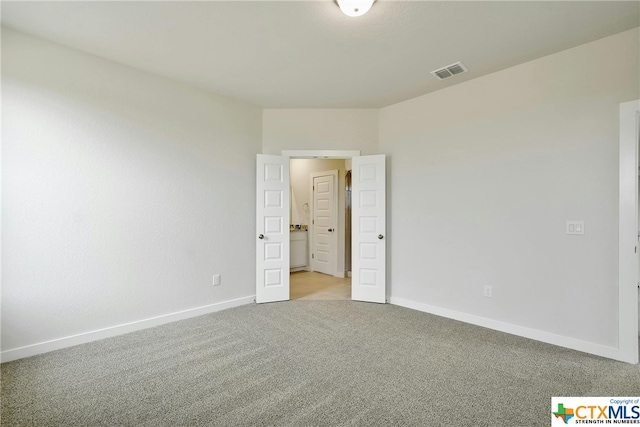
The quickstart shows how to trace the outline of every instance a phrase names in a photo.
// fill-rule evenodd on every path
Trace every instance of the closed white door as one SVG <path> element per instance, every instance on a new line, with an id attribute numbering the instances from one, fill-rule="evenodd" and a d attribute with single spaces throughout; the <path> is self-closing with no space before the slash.
<path id="1" fill-rule="evenodd" d="M 385 303 L 386 297 L 386 279 L 385 275 L 386 251 L 385 173 L 385 155 L 374 155 L 370 156 L 352 157 L 352 299 L 360 301 Z"/>
<path id="2" fill-rule="evenodd" d="M 335 237 L 336 233 L 334 205 L 334 175 L 327 175 L 313 176 L 312 188 L 313 196 L 312 250 L 311 267 L 313 271 L 333 275 L 335 270 Z"/>
<path id="3" fill-rule="evenodd" d="M 256 302 L 260 303 L 289 300 L 290 291 L 289 286 L 289 250 L 289 157 L 265 155 L 257 155 L 257 191 L 256 214 Z"/>

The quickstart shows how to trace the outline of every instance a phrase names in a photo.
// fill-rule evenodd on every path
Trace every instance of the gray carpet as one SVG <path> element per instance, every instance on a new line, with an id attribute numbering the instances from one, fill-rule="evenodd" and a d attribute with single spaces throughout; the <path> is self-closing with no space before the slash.
<path id="1" fill-rule="evenodd" d="M 2 426 L 446 426 L 549 426 L 551 418 L 551 396 L 640 396 L 640 366 L 621 363 L 394 306 L 341 301 L 296 301 L 263 305 L 249 305 L 17 361 L 2 364 Z"/>

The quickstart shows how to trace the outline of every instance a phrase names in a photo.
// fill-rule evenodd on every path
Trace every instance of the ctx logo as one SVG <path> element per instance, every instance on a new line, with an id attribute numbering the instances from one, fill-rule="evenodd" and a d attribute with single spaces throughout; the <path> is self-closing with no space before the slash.
<path id="1" fill-rule="evenodd" d="M 607 412 L 608 406 L 577 406 L 575 412 L 576 418 L 580 419 L 584 419 L 588 418 L 593 419 L 599 419 L 601 418 L 608 419 Z"/>
<path id="2" fill-rule="evenodd" d="M 640 424 L 640 397 L 636 396 L 625 396 L 621 397 L 552 397 L 551 408 L 551 424 L 555 426 L 565 425 L 588 424 Z"/>
<path id="3" fill-rule="evenodd" d="M 600 418 L 608 419 L 607 411 L 609 406 L 598 406 L 594 405 L 584 406 L 585 405 L 578 406 L 574 409 L 565 407 L 563 403 L 559 403 L 557 411 L 552 414 L 557 418 L 561 418 L 566 425 L 574 415 L 577 419 L 602 419 Z"/>
<path id="4" fill-rule="evenodd" d="M 565 408 L 563 403 L 559 403 L 558 406 L 557 412 L 552 412 L 552 413 L 556 418 L 560 418 L 565 422 L 563 423 L 568 424 L 569 420 L 573 417 L 575 416 L 574 411 L 572 408 Z"/>

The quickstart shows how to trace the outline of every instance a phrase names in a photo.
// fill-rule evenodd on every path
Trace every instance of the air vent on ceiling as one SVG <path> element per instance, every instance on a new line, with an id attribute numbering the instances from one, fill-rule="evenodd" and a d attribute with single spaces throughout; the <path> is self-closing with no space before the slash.
<path id="1" fill-rule="evenodd" d="M 431 72 L 435 77 L 441 80 L 469 71 L 461 62 L 458 62 L 442 68 Z"/>

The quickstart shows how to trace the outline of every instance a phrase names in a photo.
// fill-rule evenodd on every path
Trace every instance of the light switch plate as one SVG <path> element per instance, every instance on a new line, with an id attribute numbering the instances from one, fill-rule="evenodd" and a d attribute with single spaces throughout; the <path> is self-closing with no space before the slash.
<path id="1" fill-rule="evenodd" d="M 584 221 L 566 221 L 566 234 L 573 235 L 583 235 L 585 234 L 585 230 Z"/>

